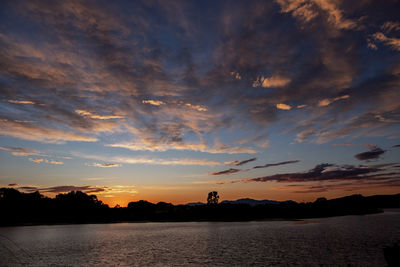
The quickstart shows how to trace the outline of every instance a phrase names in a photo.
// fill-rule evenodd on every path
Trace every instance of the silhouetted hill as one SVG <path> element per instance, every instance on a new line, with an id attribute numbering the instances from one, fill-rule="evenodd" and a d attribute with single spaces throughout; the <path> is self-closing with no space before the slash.
<path id="1" fill-rule="evenodd" d="M 193 203 L 188 203 L 184 205 L 191 206 L 206 205 L 206 203 L 200 202 L 199 202 L 191 202 Z"/>
<path id="2" fill-rule="evenodd" d="M 284 201 L 266 200 L 258 200 L 247 198 L 241 198 L 243 199 L 233 200 L 225 200 L 220 203 L 223 204 L 245 204 L 255 207 L 253 206 L 262 205 L 276 204 L 285 203 L 297 203 L 291 200 Z"/>
<path id="3" fill-rule="evenodd" d="M 45 197 L 38 192 L 32 193 L 23 193 L 11 188 L 0 188 L 0 225 L 43 224 L 76 223 L 95 223 L 133 221 L 233 221 L 275 219 L 289 219 L 321 217 L 356 214 L 364 214 L 380 212 L 382 208 L 400 208 L 400 194 L 392 195 L 380 195 L 365 197 L 361 195 L 353 195 L 334 199 L 318 198 L 315 202 L 297 203 L 293 201 L 283 201 L 283 202 L 267 200 L 241 199 L 234 201 L 224 201 L 219 204 L 210 205 L 194 203 L 185 205 L 174 205 L 170 203 L 160 202 L 156 204 L 143 200 L 129 203 L 126 208 L 110 208 L 97 199 L 96 195 L 88 195 L 77 190 L 66 194 L 60 194 L 53 198 Z"/>

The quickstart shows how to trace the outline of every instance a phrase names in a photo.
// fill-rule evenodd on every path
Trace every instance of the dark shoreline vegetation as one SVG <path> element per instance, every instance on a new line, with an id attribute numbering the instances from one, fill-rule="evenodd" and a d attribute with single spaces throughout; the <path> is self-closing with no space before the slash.
<path id="1" fill-rule="evenodd" d="M 131 202 L 124 208 L 118 207 L 110 208 L 104 204 L 94 195 L 88 195 L 79 191 L 74 191 L 64 194 L 59 194 L 54 198 L 45 197 L 38 192 L 30 193 L 24 193 L 12 188 L 0 188 L 0 226 L 27 225 L 52 224 L 93 223 L 136 222 L 150 221 L 154 222 L 173 221 L 239 221 L 285 219 L 286 220 L 351 215 L 358 215 L 382 212 L 383 208 L 400 208 L 400 194 L 390 195 L 378 195 L 365 197 L 361 195 L 354 195 L 328 200 L 324 198 L 318 198 L 315 202 L 301 203 L 290 201 L 278 202 L 274 201 L 258 202 L 263 204 L 245 204 L 238 202 L 227 202 L 198 205 L 178 205 L 162 202 L 155 204 L 142 200 L 135 202 Z"/>

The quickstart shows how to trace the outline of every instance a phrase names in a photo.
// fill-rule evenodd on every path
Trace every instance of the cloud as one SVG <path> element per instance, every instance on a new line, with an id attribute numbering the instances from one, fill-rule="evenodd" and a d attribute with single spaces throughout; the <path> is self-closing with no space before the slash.
<path id="1" fill-rule="evenodd" d="M 283 110 L 290 110 L 291 108 L 291 106 L 286 104 L 280 103 L 278 104 L 276 104 L 276 108 Z"/>
<path id="2" fill-rule="evenodd" d="M 63 165 L 64 163 L 62 161 L 50 160 L 46 162 L 48 162 L 48 163 L 56 165 Z"/>
<path id="3" fill-rule="evenodd" d="M 97 138 L 82 135 L 71 132 L 43 126 L 40 126 L 23 122 L 5 119 L 0 119 L 0 135 L 4 135 L 22 139 L 44 142 L 45 143 L 64 143 L 68 141 L 94 142 L 97 141 Z"/>
<path id="4" fill-rule="evenodd" d="M 396 31 L 400 31 L 400 22 L 390 21 L 388 21 L 384 23 L 381 27 L 381 29 L 385 31 L 386 32 Z"/>
<path id="5" fill-rule="evenodd" d="M 333 103 L 334 102 L 345 99 L 347 99 L 351 96 L 347 95 L 344 95 L 339 97 L 328 99 L 323 99 L 318 102 L 318 106 L 321 107 L 327 106 Z"/>
<path id="6" fill-rule="evenodd" d="M 82 116 L 87 116 L 93 119 L 107 120 L 112 119 L 118 119 L 123 118 L 123 116 L 113 115 L 97 115 L 87 111 L 83 110 L 75 110 L 76 113 Z"/>
<path id="7" fill-rule="evenodd" d="M 142 103 L 147 104 L 153 105 L 156 106 L 164 105 L 165 103 L 163 101 L 157 100 L 142 100 Z"/>
<path id="8" fill-rule="evenodd" d="M 29 161 L 31 161 L 35 163 L 46 163 L 56 165 L 63 165 L 64 163 L 62 161 L 50 160 L 42 158 L 29 158 Z"/>
<path id="9" fill-rule="evenodd" d="M 68 193 L 72 191 L 79 191 L 83 192 L 87 194 L 91 194 L 93 193 L 97 195 L 102 196 L 113 194 L 131 194 L 133 195 L 138 193 L 137 189 L 133 186 L 121 185 L 105 186 L 87 185 L 83 186 L 67 185 L 62 185 L 58 186 L 47 187 L 37 186 L 21 186 L 16 189 L 29 193 L 38 191 L 45 194 L 48 193 L 53 194 Z"/>
<path id="10" fill-rule="evenodd" d="M 205 107 L 203 107 L 199 105 L 193 105 L 189 103 L 186 103 L 185 106 L 189 107 L 198 111 L 207 111 L 207 108 Z"/>
<path id="11" fill-rule="evenodd" d="M 241 75 L 237 72 L 233 72 L 229 73 L 234 77 L 236 78 L 234 79 L 241 80 L 242 79 Z"/>
<path id="12" fill-rule="evenodd" d="M 290 161 L 286 161 L 277 163 L 267 164 L 260 166 L 256 166 L 252 168 L 254 169 L 261 168 L 265 168 L 277 166 L 283 165 L 297 163 L 301 161 L 297 160 L 292 160 Z"/>
<path id="13" fill-rule="evenodd" d="M 338 29 L 353 29 L 357 28 L 357 22 L 353 20 L 345 18 L 341 9 L 337 6 L 337 1 L 325 0 L 275 0 L 281 7 L 283 13 L 290 13 L 296 18 L 305 23 L 307 23 L 313 20 L 319 16 L 323 16 L 327 22 L 333 26 Z"/>
<path id="14" fill-rule="evenodd" d="M 243 170 L 232 168 L 230 168 L 230 169 L 222 171 L 214 172 L 210 174 L 213 175 L 226 175 L 235 173 L 240 172 L 246 171 L 248 170 Z"/>
<path id="15" fill-rule="evenodd" d="M 104 168 L 117 167 L 121 167 L 121 165 L 120 164 L 110 163 L 91 163 L 93 164 L 89 164 L 88 166 L 99 167 Z"/>
<path id="16" fill-rule="evenodd" d="M 237 160 L 229 162 L 224 162 L 225 165 L 230 165 L 241 166 L 250 162 L 256 161 L 258 159 L 256 158 L 251 158 L 246 160 L 240 161 Z"/>
<path id="17" fill-rule="evenodd" d="M 148 140 L 145 139 L 140 142 L 124 143 L 106 144 L 106 146 L 112 147 L 116 147 L 128 149 L 134 151 L 157 151 L 180 150 L 188 150 L 197 151 L 214 154 L 226 153 L 227 154 L 242 154 L 240 153 L 253 154 L 258 153 L 258 151 L 250 147 L 246 146 L 237 146 L 231 147 L 227 145 L 217 143 L 215 146 L 211 147 L 204 143 L 199 143 L 195 144 L 191 143 L 176 142 L 162 143 L 152 139 Z"/>
<path id="18" fill-rule="evenodd" d="M 385 173 L 386 169 L 382 167 L 381 168 L 373 166 L 359 166 L 345 165 L 339 166 L 332 164 L 323 163 L 316 166 L 312 169 L 306 172 L 301 172 L 278 174 L 256 178 L 250 178 L 239 180 L 242 182 L 283 182 L 287 183 L 298 182 L 305 182 L 326 181 L 335 180 L 340 181 L 369 179 L 374 180 L 391 177 L 400 177 L 400 173 L 395 171 L 390 173 Z M 385 166 L 390 167 L 393 165 Z"/>
<path id="19" fill-rule="evenodd" d="M 218 161 L 209 160 L 205 159 L 187 158 L 170 158 L 166 159 L 153 157 L 126 157 L 120 156 L 108 157 L 97 155 L 92 155 L 84 154 L 77 152 L 72 152 L 71 154 L 77 157 L 88 159 L 96 160 L 115 163 L 120 164 L 124 163 L 127 164 L 138 164 L 161 165 L 191 165 L 208 166 L 212 166 L 219 165 L 222 164 Z"/>
<path id="20" fill-rule="evenodd" d="M 372 35 L 372 37 L 376 40 L 381 42 L 395 50 L 400 51 L 400 38 L 395 38 L 387 37 L 384 33 L 380 32 L 378 32 Z"/>
<path id="21" fill-rule="evenodd" d="M 355 155 L 354 157 L 360 160 L 364 160 L 368 161 L 369 160 L 379 159 L 380 156 L 386 152 L 386 151 L 381 149 L 381 148 L 367 144 L 367 145 L 371 150 L 369 151 L 360 153 Z"/>
<path id="22" fill-rule="evenodd" d="M 20 147 L 18 147 L 0 146 L 0 150 L 12 151 L 12 155 L 17 156 L 22 156 L 39 155 L 40 153 L 41 152 L 33 149 L 24 148 Z"/>
<path id="23" fill-rule="evenodd" d="M 28 100 L 8 100 L 9 103 L 18 104 L 23 104 L 32 105 L 36 104 L 35 102 Z"/>
<path id="24" fill-rule="evenodd" d="M 265 76 L 259 77 L 252 83 L 253 88 L 254 87 L 258 87 L 261 86 L 265 88 L 276 87 L 283 87 L 289 84 L 291 80 L 291 79 L 288 78 L 280 75 L 273 75 L 275 76 L 267 77 L 263 77 Z"/>
<path id="25" fill-rule="evenodd" d="M 296 141 L 300 143 L 304 142 L 307 138 L 317 133 L 315 130 L 311 129 L 307 129 L 302 131 L 298 133 L 297 133 L 296 137 Z"/>
<path id="26" fill-rule="evenodd" d="M 8 186 L 12 187 L 17 186 L 19 185 L 15 183 L 10 183 L 12 184 L 8 184 Z"/>
<path id="27" fill-rule="evenodd" d="M 41 163 L 45 161 L 45 159 L 41 158 L 29 158 L 29 162 L 30 161 L 37 163 Z"/>

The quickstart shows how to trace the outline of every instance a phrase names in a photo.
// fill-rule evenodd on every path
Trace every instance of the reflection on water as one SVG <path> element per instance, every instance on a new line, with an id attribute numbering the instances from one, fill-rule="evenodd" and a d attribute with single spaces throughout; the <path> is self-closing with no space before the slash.
<path id="1" fill-rule="evenodd" d="M 150 266 L 182 266 L 193 265 L 234 266 L 305 265 L 311 266 L 320 265 L 385 266 L 382 248 L 400 240 L 400 210 L 391 210 L 381 214 L 358 216 L 351 216 L 317 219 L 296 222 L 290 221 L 226 222 L 141 223 L 70 225 L 12 227 L 0 228 L 0 266 Z"/>

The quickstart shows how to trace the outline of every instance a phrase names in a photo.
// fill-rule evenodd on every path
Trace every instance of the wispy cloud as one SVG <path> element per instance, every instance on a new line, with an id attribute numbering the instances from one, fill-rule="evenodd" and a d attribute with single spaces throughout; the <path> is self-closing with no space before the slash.
<path id="1" fill-rule="evenodd" d="M 228 162 L 224 162 L 225 165 L 228 165 L 241 166 L 250 162 L 256 161 L 258 159 L 256 158 L 251 158 L 246 160 L 240 161 L 236 160 Z"/>
<path id="2" fill-rule="evenodd" d="M 107 120 L 112 119 L 118 119 L 123 118 L 123 116 L 115 115 L 100 115 L 94 114 L 88 111 L 82 110 L 75 110 L 76 113 L 82 116 L 87 116 L 93 119 Z"/>
<path id="3" fill-rule="evenodd" d="M 0 119 L 0 135 L 4 135 L 22 139 L 30 140 L 39 141 L 47 143 L 64 143 L 68 141 L 72 141 L 93 142 L 97 141 L 97 138 L 78 134 L 68 131 L 64 131 L 59 129 L 46 127 L 28 123 L 5 119 Z"/>
<path id="4" fill-rule="evenodd" d="M 298 160 L 290 160 L 292 161 L 287 161 L 275 163 L 266 164 L 264 165 L 252 167 L 254 168 L 252 169 L 265 168 L 277 166 L 291 164 L 301 162 Z"/>
<path id="5" fill-rule="evenodd" d="M 282 182 L 286 183 L 301 182 L 307 182 L 326 181 L 335 180 L 339 181 L 358 180 L 379 180 L 399 178 L 400 177 L 400 173 L 394 168 L 395 164 L 388 164 L 381 166 L 363 166 L 343 165 L 339 166 L 334 164 L 328 164 L 324 163 L 316 166 L 312 169 L 306 172 L 296 172 L 292 173 L 276 174 L 268 176 L 254 178 L 250 178 L 228 181 L 231 182 Z"/>
<path id="6" fill-rule="evenodd" d="M 320 100 L 318 103 L 318 106 L 321 107 L 327 106 L 333 103 L 334 102 L 341 100 L 347 99 L 351 96 L 347 95 L 344 95 L 339 97 L 328 99 L 328 98 Z"/>
<path id="7" fill-rule="evenodd" d="M 9 103 L 18 104 L 23 104 L 32 105 L 37 104 L 33 101 L 27 100 L 8 100 Z"/>
<path id="8" fill-rule="evenodd" d="M 262 76 L 257 78 L 252 84 L 253 87 L 257 87 L 261 86 L 265 88 L 276 87 L 283 87 L 289 84 L 291 80 L 291 79 L 288 78 L 280 75 L 274 75 L 270 77 L 266 77 Z"/>
<path id="9" fill-rule="evenodd" d="M 185 158 L 169 158 L 167 159 L 151 157 L 124 157 L 120 156 L 108 157 L 97 155 L 92 155 L 84 154 L 76 152 L 72 152 L 71 154 L 77 157 L 102 161 L 106 162 L 110 162 L 120 164 L 124 163 L 127 164 L 139 164 L 162 165 L 192 165 L 209 166 L 220 165 L 220 161 L 214 161 L 205 159 Z"/>
<path id="10" fill-rule="evenodd" d="M 353 29 L 358 28 L 357 21 L 349 19 L 344 16 L 342 11 L 337 4 L 337 1 L 323 0 L 275 0 L 282 7 L 282 12 L 286 13 L 290 13 L 296 18 L 305 23 L 307 23 L 315 19 L 316 17 L 321 16 L 329 23 L 333 26 L 338 29 Z"/>
<path id="11" fill-rule="evenodd" d="M 56 165 L 62 165 L 65 164 L 61 161 L 54 160 L 50 160 L 43 158 L 29 158 L 29 161 L 31 161 L 35 163 L 46 163 Z"/>
<path id="12" fill-rule="evenodd" d="M 395 50 L 400 51 L 400 38 L 391 37 L 387 37 L 384 33 L 380 32 L 376 32 L 378 33 L 373 34 L 373 38 L 376 40 L 381 42 Z"/>
<path id="13" fill-rule="evenodd" d="M 91 163 L 93 164 L 88 164 L 88 166 L 98 167 L 105 168 L 120 167 L 122 166 L 120 164 L 110 163 Z"/>
<path id="14" fill-rule="evenodd" d="M 106 186 L 87 185 L 83 186 L 67 185 L 62 185 L 58 186 L 49 187 L 33 186 L 21 186 L 16 189 L 18 189 L 27 192 L 33 192 L 38 191 L 41 193 L 51 193 L 55 194 L 64 193 L 68 193 L 72 191 L 80 191 L 89 194 L 94 193 L 97 195 L 116 194 L 123 193 L 134 194 L 138 193 L 137 189 L 133 186 L 120 185 Z"/>
<path id="15" fill-rule="evenodd" d="M 124 143 L 107 144 L 106 146 L 112 147 L 116 147 L 128 149 L 134 151 L 157 151 L 180 150 L 188 150 L 204 152 L 214 154 L 226 153 L 227 154 L 241 154 L 239 153 L 253 154 L 258 153 L 258 151 L 248 146 L 230 146 L 222 144 L 217 144 L 216 146 L 210 147 L 204 143 L 199 143 L 195 144 L 191 143 L 175 142 L 171 142 L 167 143 L 155 142 L 151 140 L 143 140 L 142 142 Z"/>
<path id="16" fill-rule="evenodd" d="M 198 111 L 207 111 L 207 108 L 199 105 L 193 105 L 189 103 L 186 103 L 185 106 L 189 107 Z"/>
<path id="17" fill-rule="evenodd" d="M 22 156 L 39 155 L 40 153 L 40 151 L 32 149 L 19 147 L 1 146 L 0 145 L 0 150 L 11 151 L 11 154 L 15 156 Z"/>
<path id="18" fill-rule="evenodd" d="M 246 170 L 242 170 L 233 168 L 229 168 L 231 169 L 221 171 L 213 172 L 212 171 L 211 175 L 226 175 L 235 173 L 239 172 L 248 171 Z"/>
<path id="19" fill-rule="evenodd" d="M 280 104 L 276 104 L 276 108 L 283 110 L 291 110 L 292 107 L 289 105 L 282 103 L 278 103 Z"/>
<path id="20" fill-rule="evenodd" d="M 142 100 L 142 103 L 147 104 L 153 105 L 156 106 L 164 105 L 165 103 L 163 101 L 157 100 Z"/>
<path id="21" fill-rule="evenodd" d="M 365 161 L 371 160 L 375 160 L 379 159 L 380 156 L 386 152 L 386 151 L 381 149 L 381 148 L 371 145 L 367 146 L 372 150 L 369 151 L 360 153 L 355 155 L 355 159 L 356 158 L 360 160 L 367 160 Z"/>

